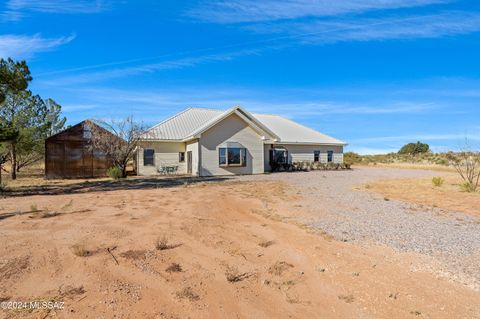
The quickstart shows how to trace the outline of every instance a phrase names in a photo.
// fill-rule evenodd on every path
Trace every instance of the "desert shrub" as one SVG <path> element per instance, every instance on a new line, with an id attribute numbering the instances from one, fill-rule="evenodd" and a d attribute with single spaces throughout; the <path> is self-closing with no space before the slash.
<path id="1" fill-rule="evenodd" d="M 123 174 L 121 169 L 119 167 L 115 166 L 114 166 L 107 169 L 107 175 L 111 178 L 115 180 L 122 178 Z"/>
<path id="2" fill-rule="evenodd" d="M 430 148 L 428 144 L 422 143 L 419 141 L 416 143 L 410 143 L 405 145 L 400 149 L 398 153 L 401 154 L 415 155 L 429 152 Z"/>
<path id="3" fill-rule="evenodd" d="M 185 288 L 178 292 L 176 292 L 176 296 L 179 298 L 183 299 L 187 299 L 191 301 L 196 301 L 200 299 L 200 296 L 193 291 L 191 287 L 185 287 Z"/>
<path id="4" fill-rule="evenodd" d="M 433 185 L 437 187 L 439 187 L 443 185 L 444 181 L 445 180 L 441 177 L 433 177 L 432 180 Z"/>
<path id="5" fill-rule="evenodd" d="M 268 269 L 268 271 L 269 273 L 275 275 L 280 276 L 287 270 L 294 267 L 293 265 L 283 261 L 278 261 Z"/>
<path id="6" fill-rule="evenodd" d="M 156 242 L 156 246 L 155 244 L 157 250 L 165 250 L 170 248 L 170 246 L 168 244 L 168 238 L 165 236 L 161 237 L 159 237 Z"/>
<path id="7" fill-rule="evenodd" d="M 353 164 L 361 163 L 362 161 L 362 156 L 356 153 L 352 152 L 347 152 L 345 153 L 344 154 L 344 162 L 350 164 L 350 165 Z"/>
<path id="8" fill-rule="evenodd" d="M 471 193 L 476 191 L 476 187 L 473 183 L 467 182 L 464 183 L 460 185 L 462 191 Z"/>
<path id="9" fill-rule="evenodd" d="M 448 165 L 449 163 L 447 159 L 445 158 L 440 158 L 436 159 L 435 163 L 438 165 Z"/>
<path id="10" fill-rule="evenodd" d="M 266 248 L 274 244 L 274 241 L 272 240 L 264 240 L 266 241 L 261 241 L 258 245 L 261 247 Z"/>
<path id="11" fill-rule="evenodd" d="M 225 274 L 227 281 L 233 283 L 241 281 L 246 278 L 250 276 L 249 275 L 248 273 L 240 273 L 238 269 L 239 268 L 237 268 L 233 266 L 228 266 L 230 267 L 227 267 Z"/>
<path id="12" fill-rule="evenodd" d="M 89 251 L 86 249 L 84 245 L 80 244 L 76 244 L 72 246 L 71 245 L 71 249 L 74 255 L 81 257 L 85 257 L 89 255 Z"/>
<path id="13" fill-rule="evenodd" d="M 165 271 L 168 272 L 182 272 L 182 268 L 180 264 L 176 263 L 172 263 L 169 267 L 167 267 Z"/>

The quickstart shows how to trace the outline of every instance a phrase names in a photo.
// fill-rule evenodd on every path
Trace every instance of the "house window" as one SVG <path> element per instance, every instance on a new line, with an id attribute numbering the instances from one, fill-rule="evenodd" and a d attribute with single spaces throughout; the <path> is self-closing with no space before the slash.
<path id="1" fill-rule="evenodd" d="M 247 153 L 245 148 L 219 148 L 219 165 L 222 166 L 246 166 L 246 153 Z"/>
<path id="2" fill-rule="evenodd" d="M 287 162 L 288 157 L 287 150 L 282 148 L 276 148 L 272 150 L 273 154 L 273 162 L 279 164 L 286 164 Z"/>
<path id="3" fill-rule="evenodd" d="M 144 166 L 154 166 L 154 153 L 155 153 L 153 149 L 144 149 L 143 155 L 144 161 Z"/>
<path id="4" fill-rule="evenodd" d="M 185 152 L 179 152 L 179 162 L 184 162 L 185 160 Z"/>
<path id="5" fill-rule="evenodd" d="M 327 154 L 327 162 L 333 162 L 333 151 L 328 151 Z"/>
<path id="6" fill-rule="evenodd" d="M 320 160 L 320 151 L 314 151 L 314 162 L 319 162 Z"/>

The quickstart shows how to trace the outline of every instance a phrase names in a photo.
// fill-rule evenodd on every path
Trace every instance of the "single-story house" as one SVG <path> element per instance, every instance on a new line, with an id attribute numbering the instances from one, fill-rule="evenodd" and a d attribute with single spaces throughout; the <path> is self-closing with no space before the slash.
<path id="1" fill-rule="evenodd" d="M 291 163 L 307 161 L 326 163 L 343 163 L 343 149 L 346 143 L 285 118 L 277 115 L 258 114 L 250 113 L 239 105 L 226 110 L 199 108 L 189 108 L 155 125 L 142 135 L 136 158 L 137 175 L 153 175 L 163 171 L 167 167 L 174 167 L 177 173 L 198 176 L 206 176 L 248 174 L 259 174 L 270 171 L 273 165 L 280 163 Z"/>

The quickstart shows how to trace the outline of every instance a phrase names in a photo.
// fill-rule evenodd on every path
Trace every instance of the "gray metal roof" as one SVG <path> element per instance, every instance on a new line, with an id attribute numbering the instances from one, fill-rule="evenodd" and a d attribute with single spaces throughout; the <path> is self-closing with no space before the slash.
<path id="1" fill-rule="evenodd" d="M 267 129 L 278 137 L 276 143 L 321 144 L 346 144 L 344 142 L 319 132 L 277 115 L 255 114 L 251 114 L 238 107 L 225 110 L 201 108 L 189 108 L 167 119 L 151 128 L 144 134 L 143 138 L 147 140 L 165 140 L 180 141 L 187 140 L 202 130 L 202 128 L 207 128 L 225 116 L 229 114 L 235 109 L 239 109 L 243 112 L 249 115 Z"/>

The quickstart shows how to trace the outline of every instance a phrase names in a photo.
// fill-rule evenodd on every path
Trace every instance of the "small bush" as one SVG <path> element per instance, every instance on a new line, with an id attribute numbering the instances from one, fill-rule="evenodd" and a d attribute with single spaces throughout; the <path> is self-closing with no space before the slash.
<path id="1" fill-rule="evenodd" d="M 244 279 L 249 277 L 249 274 L 247 273 L 240 273 L 237 267 L 230 267 L 227 267 L 225 274 L 227 281 L 233 283 L 242 281 Z"/>
<path id="2" fill-rule="evenodd" d="M 268 271 L 269 273 L 277 276 L 281 276 L 287 269 L 295 267 L 293 265 L 283 261 L 278 261 L 268 269 Z"/>
<path id="3" fill-rule="evenodd" d="M 464 182 L 466 183 L 461 184 L 461 187 L 462 191 L 471 193 L 476 191 L 476 188 L 474 184 L 469 182 Z"/>
<path id="4" fill-rule="evenodd" d="M 157 250 L 165 250 L 170 248 L 170 246 L 168 244 L 168 238 L 165 236 L 158 238 L 155 245 Z"/>
<path id="5" fill-rule="evenodd" d="M 37 212 L 39 211 L 36 204 L 32 204 L 31 206 L 30 204 L 30 212 Z"/>
<path id="6" fill-rule="evenodd" d="M 85 247 L 84 245 L 80 244 L 76 244 L 72 246 L 71 249 L 74 254 L 75 255 L 81 257 L 85 257 L 89 255 L 90 253 Z"/>
<path id="7" fill-rule="evenodd" d="M 123 177 L 122 170 L 116 166 L 112 166 L 114 167 L 110 167 L 107 171 L 107 175 L 111 178 L 115 180 L 117 180 Z"/>
<path id="8" fill-rule="evenodd" d="M 176 263 L 172 263 L 169 267 L 167 267 L 165 271 L 170 273 L 173 272 L 182 272 L 182 268 L 180 264 Z"/>
<path id="9" fill-rule="evenodd" d="M 444 179 L 441 177 L 433 177 L 432 180 L 433 185 L 437 187 L 439 187 L 443 185 L 444 183 Z"/>
<path id="10" fill-rule="evenodd" d="M 353 295 L 340 295 L 339 294 L 338 299 L 342 300 L 347 303 L 351 303 L 354 302 L 355 299 Z"/>
<path id="11" fill-rule="evenodd" d="M 263 241 L 258 244 L 261 247 L 266 248 L 274 244 L 274 241 L 270 240 L 266 241 L 268 240 L 264 241 Z"/>
<path id="12" fill-rule="evenodd" d="M 185 287 L 184 289 L 178 292 L 176 292 L 176 296 L 181 299 L 187 299 L 191 301 L 196 301 L 200 299 L 200 296 L 193 291 L 191 287 Z"/>

